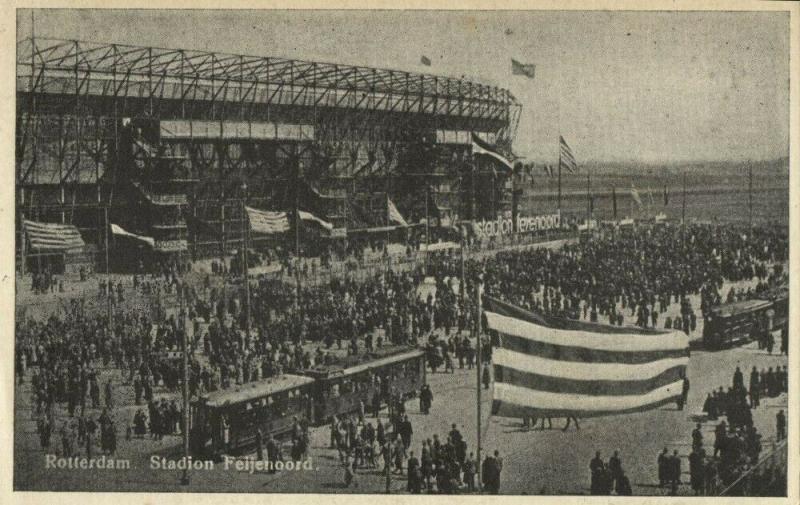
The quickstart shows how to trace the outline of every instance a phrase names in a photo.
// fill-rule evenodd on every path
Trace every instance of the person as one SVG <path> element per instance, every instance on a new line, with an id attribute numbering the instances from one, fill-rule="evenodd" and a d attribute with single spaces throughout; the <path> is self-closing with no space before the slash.
<path id="1" fill-rule="evenodd" d="M 617 495 L 622 496 L 632 496 L 632 488 L 629 479 L 623 471 L 618 477 L 616 488 Z"/>
<path id="2" fill-rule="evenodd" d="M 463 467 L 463 479 L 466 484 L 468 492 L 475 492 L 475 475 L 477 470 L 477 466 L 474 457 L 474 453 L 470 452 L 469 457 L 465 461 Z"/>
<path id="3" fill-rule="evenodd" d="M 259 427 L 256 431 L 256 441 L 255 439 L 256 447 L 256 456 L 258 461 L 263 461 L 263 435 Z"/>
<path id="4" fill-rule="evenodd" d="M 732 385 L 734 390 L 744 389 L 743 375 L 738 365 L 735 369 L 733 377 L 733 383 Z"/>
<path id="5" fill-rule="evenodd" d="M 690 475 L 690 481 L 691 487 L 697 497 L 703 493 L 705 470 L 704 465 L 704 452 L 701 447 L 694 447 L 689 457 Z"/>
<path id="6" fill-rule="evenodd" d="M 685 404 L 686 404 L 690 387 L 690 382 L 687 376 L 684 376 L 683 378 L 681 395 L 677 403 L 678 410 L 683 410 Z"/>
<path id="7" fill-rule="evenodd" d="M 619 484 L 618 480 L 623 472 L 621 460 L 619 456 L 619 450 L 615 450 L 612 456 L 609 460 L 608 465 L 608 469 L 610 473 L 611 484 L 618 490 L 618 486 Z"/>
<path id="8" fill-rule="evenodd" d="M 596 495 L 601 494 L 601 489 L 602 485 L 601 481 L 602 477 L 601 473 L 604 469 L 604 463 L 601 457 L 600 451 L 597 451 L 594 458 L 590 462 L 589 466 L 591 475 L 591 480 L 590 491 L 592 495 Z"/>
<path id="9" fill-rule="evenodd" d="M 358 483 L 353 481 L 355 481 L 355 475 L 354 460 L 348 454 L 345 458 L 343 465 L 344 467 L 344 481 L 345 487 L 350 487 L 352 483 L 353 487 L 358 487 Z"/>
<path id="10" fill-rule="evenodd" d="M 482 375 L 482 380 L 484 387 L 484 389 L 489 389 L 490 380 L 490 376 L 489 365 L 484 363 Z"/>
<path id="11" fill-rule="evenodd" d="M 271 433 L 268 437 L 267 445 L 266 445 L 268 461 L 270 465 L 269 469 L 269 473 L 274 474 L 277 470 L 274 464 L 281 459 L 280 449 Z"/>
<path id="12" fill-rule="evenodd" d="M 713 456 L 716 457 L 721 450 L 723 450 L 727 437 L 727 429 L 725 421 L 721 421 L 715 429 L 715 433 L 714 452 Z"/>
<path id="13" fill-rule="evenodd" d="M 484 488 L 487 491 L 491 494 L 498 494 L 499 490 L 499 479 L 500 469 L 496 457 L 487 454 L 482 464 L 481 474 Z M 498 454 L 496 450 L 494 454 Z"/>
<path id="14" fill-rule="evenodd" d="M 659 486 L 662 487 L 665 485 L 668 479 L 668 450 L 665 446 L 662 453 L 661 452 L 658 456 L 657 462 L 658 466 L 658 472 Z"/>
<path id="15" fill-rule="evenodd" d="M 750 401 L 750 406 L 754 409 L 760 406 L 760 391 L 761 387 L 760 382 L 760 376 L 758 371 L 754 365 L 750 375 L 749 391 Z"/>
<path id="16" fill-rule="evenodd" d="M 701 429 L 701 424 L 697 423 L 695 428 L 692 432 L 692 445 L 694 449 L 702 447 L 703 443 L 703 437 Z"/>
<path id="17" fill-rule="evenodd" d="M 433 399 L 433 395 L 429 385 L 426 384 L 422 386 L 420 394 L 420 400 L 422 413 L 429 414 Z"/>
<path id="18" fill-rule="evenodd" d="M 413 432 L 412 424 L 409 419 L 408 415 L 404 415 L 402 420 L 399 425 L 398 430 L 402 440 L 405 450 L 408 450 L 411 446 L 411 440 Z"/>
<path id="19" fill-rule="evenodd" d="M 419 494 L 421 491 L 420 463 L 413 451 L 410 451 L 407 466 L 408 470 L 407 483 L 407 490 L 414 494 Z"/>
<path id="20" fill-rule="evenodd" d="M 777 433 L 776 437 L 779 441 L 786 438 L 786 418 L 784 413 L 782 409 L 776 414 L 776 423 Z"/>
<path id="21" fill-rule="evenodd" d="M 678 450 L 677 449 L 673 451 L 673 455 L 670 457 L 669 464 L 670 470 L 669 474 L 670 480 L 670 491 L 672 495 L 676 495 L 678 487 L 681 481 L 681 460 L 678 454 Z"/>

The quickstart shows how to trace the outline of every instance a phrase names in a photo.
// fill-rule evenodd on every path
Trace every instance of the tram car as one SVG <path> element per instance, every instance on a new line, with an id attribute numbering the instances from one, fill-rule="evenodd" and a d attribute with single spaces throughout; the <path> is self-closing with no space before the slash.
<path id="1" fill-rule="evenodd" d="M 304 374 L 314 379 L 313 392 L 313 410 L 312 423 L 318 425 L 326 424 L 334 416 L 340 416 L 357 412 L 362 401 L 366 411 L 371 411 L 377 393 L 381 401 L 381 405 L 387 405 L 391 398 L 406 399 L 415 396 L 426 382 L 425 354 L 422 350 L 405 347 L 393 347 L 380 350 L 362 357 L 359 361 L 350 356 L 349 360 L 320 366 L 304 371 Z"/>
<path id="2" fill-rule="evenodd" d="M 244 384 L 233 388 L 211 392 L 202 396 L 191 405 L 191 445 L 193 454 L 208 458 L 216 458 L 223 454 L 234 454 L 239 453 L 256 446 L 256 432 L 260 429 L 265 442 L 269 434 L 277 438 L 291 432 L 295 416 L 298 420 L 309 420 L 312 413 L 312 397 L 314 382 L 312 378 L 301 375 L 286 374 L 281 376 Z"/>
<path id="3" fill-rule="evenodd" d="M 774 332 L 785 327 L 788 322 L 788 290 L 777 290 L 764 294 L 761 298 L 728 303 L 712 308 L 704 315 L 703 342 L 705 349 L 721 349 L 756 340 L 766 331 Z"/>

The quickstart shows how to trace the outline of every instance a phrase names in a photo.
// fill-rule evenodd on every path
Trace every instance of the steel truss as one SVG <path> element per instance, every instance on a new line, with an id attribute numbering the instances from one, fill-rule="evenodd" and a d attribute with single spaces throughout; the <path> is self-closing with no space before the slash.
<path id="1" fill-rule="evenodd" d="M 65 40 L 37 38 L 21 40 L 17 46 L 17 163 L 18 209 L 50 220 L 55 212 L 62 222 L 79 221 L 90 229 L 103 223 L 75 217 L 75 208 L 97 215 L 90 207 L 110 205 L 119 170 L 125 170 L 124 118 L 132 118 L 157 145 L 159 119 L 286 122 L 315 125 L 315 138 L 302 141 L 240 141 L 205 139 L 161 143 L 168 153 L 186 157 L 196 183 L 186 190 L 194 220 L 202 220 L 213 228 L 204 238 L 192 237 L 214 249 L 217 242 L 235 242 L 241 223 L 238 187 L 247 180 L 250 203 L 266 207 L 284 206 L 293 194 L 286 190 L 302 179 L 327 202 L 325 211 L 340 227 L 353 219 L 352 203 L 364 202 L 363 214 L 380 218 L 386 194 L 400 203 L 414 191 L 400 182 L 411 175 L 433 190 L 443 207 L 453 207 L 465 191 L 460 177 L 470 166 L 468 145 L 442 145 L 432 152 L 430 162 L 410 166 L 408 158 L 430 140 L 425 137 L 437 129 L 494 132 L 499 148 L 510 150 L 522 107 L 508 90 L 465 80 L 427 74 L 279 58 Z"/>

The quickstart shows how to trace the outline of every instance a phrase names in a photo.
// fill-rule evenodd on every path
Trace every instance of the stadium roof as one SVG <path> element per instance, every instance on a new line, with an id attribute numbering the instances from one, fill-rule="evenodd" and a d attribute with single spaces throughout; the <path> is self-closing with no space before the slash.
<path id="1" fill-rule="evenodd" d="M 17 77 L 24 77 L 34 74 L 32 70 L 50 72 L 63 77 L 72 73 L 76 81 L 86 79 L 103 79 L 102 74 L 112 75 L 116 81 L 131 80 L 152 82 L 165 79 L 179 79 L 187 82 L 210 81 L 226 85 L 248 83 L 285 85 L 324 89 L 356 91 L 374 94 L 425 96 L 469 102 L 485 102 L 510 106 L 519 104 L 509 90 L 468 80 L 413 72 L 299 60 L 276 57 L 240 55 L 180 49 L 173 49 L 45 38 L 25 39 L 17 42 Z"/>

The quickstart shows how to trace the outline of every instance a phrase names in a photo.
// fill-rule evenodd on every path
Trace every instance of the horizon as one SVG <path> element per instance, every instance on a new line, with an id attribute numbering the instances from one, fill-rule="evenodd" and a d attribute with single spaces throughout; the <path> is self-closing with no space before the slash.
<path id="1" fill-rule="evenodd" d="M 21 9 L 17 11 L 18 41 L 31 36 L 31 12 L 35 13 L 36 37 L 69 39 L 334 62 L 464 78 L 510 90 L 523 107 L 513 146 L 516 154 L 536 163 L 557 163 L 559 134 L 567 140 L 579 164 L 636 163 L 648 165 L 775 161 L 789 156 L 789 29 L 787 12 L 701 12 L 509 11 L 487 12 L 451 11 L 230 11 Z M 537 65 L 534 79 L 511 75 L 510 59 Z M 420 63 L 421 55 L 431 59 L 430 67 Z M 409 42 L 400 46 L 394 43 L 400 37 Z"/>

